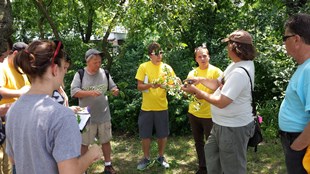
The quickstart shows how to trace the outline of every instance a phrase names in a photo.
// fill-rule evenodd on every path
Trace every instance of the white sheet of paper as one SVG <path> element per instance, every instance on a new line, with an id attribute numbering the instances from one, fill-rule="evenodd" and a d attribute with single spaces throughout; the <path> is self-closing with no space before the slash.
<path id="1" fill-rule="evenodd" d="M 81 120 L 79 124 L 80 131 L 82 131 L 86 125 L 86 124 L 90 117 L 91 116 L 88 112 L 86 108 L 81 109 L 83 110 L 77 112 L 76 116 L 79 115 Z"/>

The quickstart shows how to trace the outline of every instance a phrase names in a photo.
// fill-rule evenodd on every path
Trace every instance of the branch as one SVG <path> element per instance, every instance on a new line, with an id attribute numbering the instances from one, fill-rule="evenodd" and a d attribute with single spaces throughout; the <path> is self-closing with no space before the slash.
<path id="1" fill-rule="evenodd" d="M 81 24 L 79 15 L 76 14 L 79 14 L 79 12 L 77 12 L 77 5 L 74 0 L 73 2 L 72 0 L 73 4 L 74 12 L 76 15 L 74 15 L 76 19 L 78 27 L 78 31 L 79 31 L 83 42 L 86 43 L 85 37 L 84 34 L 84 30 Z"/>
<path id="2" fill-rule="evenodd" d="M 120 15 L 120 11 L 117 11 L 117 12 L 114 16 L 108 28 L 104 37 L 103 36 L 103 41 L 107 41 L 108 37 L 110 34 L 116 23 L 116 21 Z M 123 6 L 126 1 L 127 0 L 121 0 L 119 4 L 121 6 Z"/>
<path id="3" fill-rule="evenodd" d="M 41 12 L 43 15 L 47 20 L 50 25 L 52 30 L 53 30 L 54 35 L 57 40 L 60 40 L 60 38 L 58 30 L 54 22 L 50 16 L 48 12 L 44 6 L 44 2 L 43 4 L 42 0 L 33 0 L 33 1 L 35 4 L 39 12 Z"/>
<path id="4" fill-rule="evenodd" d="M 107 64 L 106 69 L 110 70 L 112 63 L 112 58 L 108 51 L 108 47 L 109 43 L 108 42 L 108 38 L 112 30 L 115 26 L 116 22 L 121 14 L 121 10 L 118 10 L 114 16 L 104 36 L 102 42 L 103 40 L 103 52 L 105 53 L 105 57 L 106 57 L 108 61 Z M 119 4 L 119 6 L 121 6 L 122 7 L 126 1 L 127 0 L 121 0 Z"/>

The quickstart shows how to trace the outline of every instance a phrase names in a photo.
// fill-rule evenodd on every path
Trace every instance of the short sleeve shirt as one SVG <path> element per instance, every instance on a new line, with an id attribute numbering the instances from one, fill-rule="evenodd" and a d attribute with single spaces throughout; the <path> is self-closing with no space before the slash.
<path id="1" fill-rule="evenodd" d="M 150 61 L 143 63 L 139 66 L 135 77 L 136 79 L 145 83 L 154 83 L 155 81 L 159 81 L 163 82 L 164 81 L 170 76 L 175 77 L 175 74 L 172 68 L 168 65 L 162 62 L 158 65 L 155 65 Z M 167 110 L 168 108 L 168 103 L 166 95 L 166 90 L 161 88 L 151 88 L 142 92 L 142 104 L 141 109 L 145 111 L 156 111 Z"/>
<path id="2" fill-rule="evenodd" d="M 224 108 L 219 108 L 213 105 L 211 107 L 212 114 L 212 118 L 213 122 L 217 124 L 222 126 L 233 127 L 239 127 L 244 126 L 248 124 L 253 121 L 252 107 L 251 104 L 252 100 L 251 91 L 251 86 L 249 77 L 243 68 L 239 67 L 243 67 L 247 70 L 250 75 L 253 88 L 254 86 L 254 65 L 253 61 L 241 61 L 236 63 L 232 63 L 228 66 L 224 72 L 224 76 L 225 82 L 222 88 L 218 88 L 213 95 L 223 95 L 231 99 L 233 103 L 231 103 Z"/>
<path id="3" fill-rule="evenodd" d="M 191 102 L 189 105 L 189 111 L 187 111 L 197 117 L 202 118 L 211 118 L 211 108 L 210 103 L 209 103 L 205 100 L 201 99 L 197 101 L 199 101 L 199 108 L 196 107 L 198 104 L 197 102 Z M 210 79 L 216 79 L 221 76 L 222 72 L 220 69 L 210 64 L 209 64 L 208 68 L 203 70 L 198 67 L 188 73 L 188 78 L 193 77 L 202 77 Z M 196 87 L 201 90 L 206 92 L 210 94 L 214 92 L 214 91 L 201 84 L 198 84 Z"/>
<path id="4" fill-rule="evenodd" d="M 14 159 L 17 173 L 46 174 L 57 174 L 58 170 L 57 163 L 80 156 L 81 136 L 76 118 L 73 111 L 55 102 L 53 99 L 46 95 L 32 95 L 24 94 L 10 108 L 7 114 L 8 118 L 6 125 L 6 133 L 7 137 L 6 142 L 6 153 Z"/>
<path id="5" fill-rule="evenodd" d="M 279 114 L 279 126 L 282 131 L 291 132 L 302 132 L 310 120 L 310 59 L 309 59 L 303 63 L 304 64 L 299 65 L 289 82 L 289 83 L 285 92 L 285 97 L 280 107 Z"/>

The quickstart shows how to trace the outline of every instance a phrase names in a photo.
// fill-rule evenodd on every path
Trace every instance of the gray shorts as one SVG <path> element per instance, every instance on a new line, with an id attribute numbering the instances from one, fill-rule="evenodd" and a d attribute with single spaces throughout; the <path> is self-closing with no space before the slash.
<path id="1" fill-rule="evenodd" d="M 139 135 L 141 139 L 151 138 L 153 133 L 153 128 L 155 128 L 156 137 L 159 138 L 164 138 L 168 137 L 169 133 L 169 117 L 168 110 L 160 111 L 145 111 L 141 110 L 139 116 L 138 120 L 139 130 Z"/>

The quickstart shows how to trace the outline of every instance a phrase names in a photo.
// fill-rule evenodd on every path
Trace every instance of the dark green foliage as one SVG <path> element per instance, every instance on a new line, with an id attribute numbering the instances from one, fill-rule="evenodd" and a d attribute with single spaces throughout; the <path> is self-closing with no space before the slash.
<path id="1" fill-rule="evenodd" d="M 135 75 L 139 65 L 148 60 L 147 47 L 153 40 L 160 43 L 164 51 L 163 61 L 172 66 L 177 76 L 184 80 L 191 69 L 196 66 L 194 59 L 194 49 L 206 42 L 211 58 L 210 63 L 224 70 L 230 62 L 226 49 L 226 44 L 220 41 L 237 28 L 249 31 L 252 35 L 258 54 L 255 60 L 256 73 L 255 80 L 255 96 L 258 102 L 258 111 L 264 118 L 262 128 L 267 137 L 276 137 L 278 128 L 277 117 L 279 106 L 284 96 L 287 83 L 296 67 L 294 61 L 285 54 L 285 50 L 281 39 L 284 32 L 283 24 L 292 11 L 305 12 L 310 13 L 309 2 L 303 5 L 302 1 L 298 1 L 294 4 L 292 0 L 283 1 L 265 0 L 226 0 L 202 1 L 198 0 L 158 1 L 148 1 L 140 0 L 130 1 L 124 6 L 119 6 L 117 1 L 109 0 L 104 2 L 96 0 L 86 1 L 64 0 L 57 3 L 52 2 L 45 4 L 52 19 L 56 23 L 67 52 L 71 58 L 72 62 L 71 68 L 65 78 L 64 82 L 66 92 L 70 96 L 70 85 L 74 75 L 78 69 L 85 66 L 84 57 L 85 51 L 89 48 L 95 48 L 102 50 L 102 39 L 113 17 L 120 10 L 122 15 L 115 22 L 125 27 L 128 32 L 125 43 L 121 45 L 119 54 L 113 54 L 109 47 L 112 63 L 110 71 L 111 76 L 117 84 L 121 92 L 119 97 L 109 96 L 113 127 L 113 130 L 134 134 L 138 131 L 137 122 L 141 104 L 141 93 L 137 89 L 137 83 L 135 79 Z M 28 42 L 35 38 L 53 38 L 51 29 L 47 22 L 30 1 L 17 0 L 12 2 L 15 32 L 13 40 L 21 40 Z M 173 97 L 168 96 L 171 134 L 176 135 L 182 135 L 190 132 L 187 115 L 188 104 L 185 99 L 177 100 Z M 85 43 L 90 33 L 96 40 Z M 76 104 L 78 100 L 70 98 L 70 104 Z M 103 59 L 103 68 L 107 65 L 107 60 Z M 93 17 L 89 14 L 90 9 L 92 13 Z"/>

